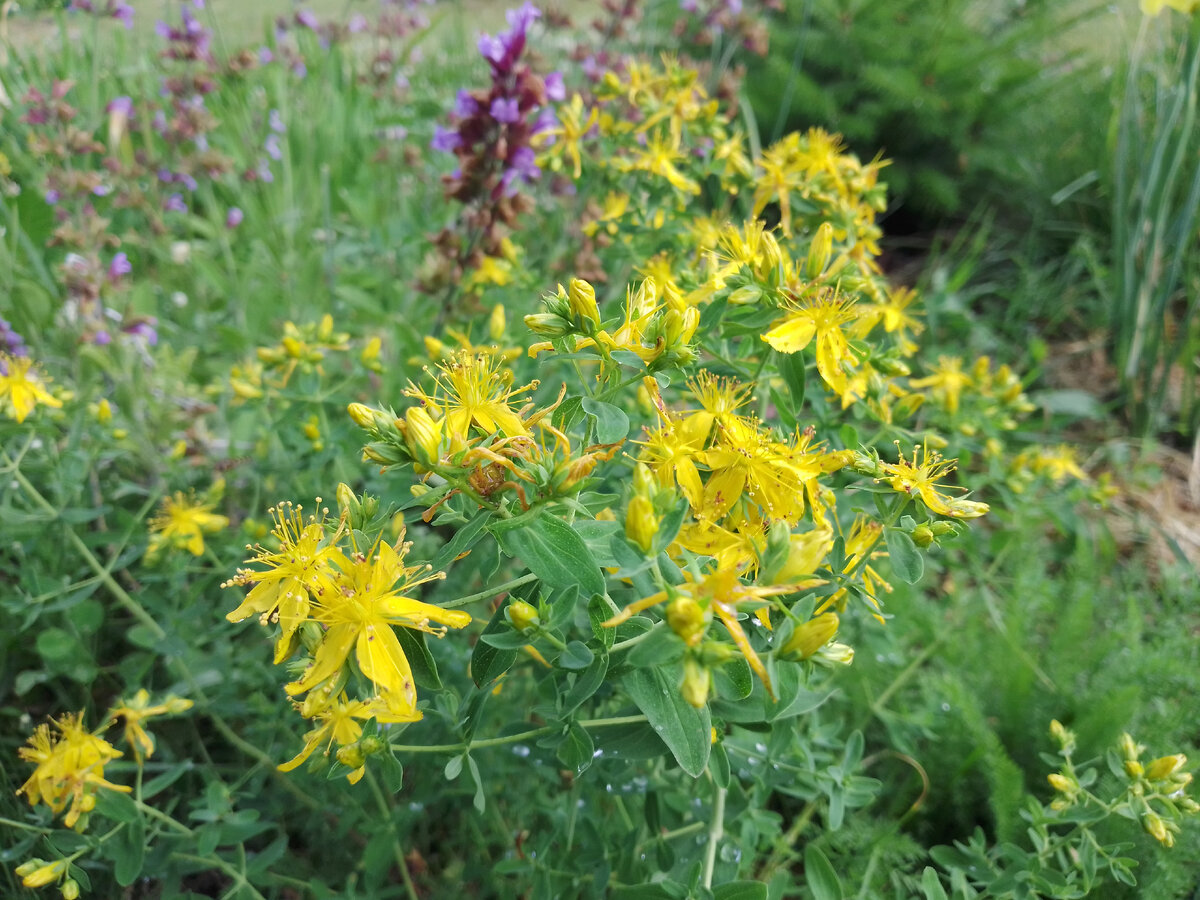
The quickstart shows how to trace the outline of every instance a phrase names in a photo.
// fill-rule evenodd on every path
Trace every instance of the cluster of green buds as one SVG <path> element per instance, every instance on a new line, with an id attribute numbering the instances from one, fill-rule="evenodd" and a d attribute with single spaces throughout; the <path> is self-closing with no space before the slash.
<path id="1" fill-rule="evenodd" d="M 354 423 L 368 433 L 372 441 L 363 450 L 363 460 L 374 462 L 386 468 L 404 465 L 419 459 L 416 451 L 420 445 L 416 443 L 410 444 L 408 440 L 408 428 L 406 420 L 398 418 L 393 411 L 377 409 L 358 402 L 348 404 L 347 412 Z"/>
<path id="2" fill-rule="evenodd" d="M 536 334 L 550 338 L 563 337 L 571 334 L 594 335 L 600 326 L 600 314 L 593 286 L 582 279 L 572 278 L 565 290 L 560 283 L 555 294 L 546 294 L 543 298 L 543 312 L 524 316 L 524 321 L 527 327 Z"/>

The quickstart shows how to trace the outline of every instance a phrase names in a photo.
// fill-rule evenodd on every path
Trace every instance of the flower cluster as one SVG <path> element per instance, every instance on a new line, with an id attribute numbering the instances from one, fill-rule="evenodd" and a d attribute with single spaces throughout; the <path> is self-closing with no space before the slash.
<path id="1" fill-rule="evenodd" d="M 408 723 L 421 719 L 413 672 L 397 629 L 407 629 L 441 636 L 450 628 L 463 628 L 472 621 L 469 613 L 435 606 L 409 597 L 418 586 L 445 576 L 426 567 L 405 565 L 409 544 L 378 541 L 370 548 L 356 546 L 355 530 L 348 527 L 349 509 L 332 525 L 326 509 L 305 518 L 302 508 L 288 503 L 272 509 L 274 548 L 259 546 L 249 562 L 261 568 L 241 569 L 224 587 L 235 585 L 251 588 L 242 603 L 226 617 L 235 623 L 255 615 L 263 625 L 279 626 L 274 650 L 276 664 L 298 655 L 307 662 L 297 678 L 285 686 L 292 698 L 301 715 L 316 722 L 299 755 L 279 767 L 286 771 L 300 765 L 321 745 L 339 744 L 338 760 L 351 766 L 350 779 L 353 783 L 363 776 L 366 756 L 384 749 L 379 741 L 365 742 L 359 720 L 373 719 L 380 723 Z M 364 698 L 350 700 L 352 668 L 370 685 Z M 347 498 L 348 507 L 359 503 Z"/>

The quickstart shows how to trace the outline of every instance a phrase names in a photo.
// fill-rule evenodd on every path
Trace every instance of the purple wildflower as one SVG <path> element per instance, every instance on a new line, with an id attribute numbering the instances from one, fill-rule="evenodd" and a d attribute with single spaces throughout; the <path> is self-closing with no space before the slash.
<path id="1" fill-rule="evenodd" d="M 164 210 L 168 212 L 186 212 L 187 207 L 181 195 L 177 193 L 173 193 L 167 199 L 164 204 Z"/>
<path id="2" fill-rule="evenodd" d="M 561 72 L 553 72 L 546 76 L 544 83 L 547 97 L 551 100 L 560 102 L 566 99 L 566 91 L 563 76 Z"/>
<path id="3" fill-rule="evenodd" d="M 295 14 L 295 21 L 300 25 L 313 31 L 317 30 L 319 23 L 317 18 L 314 13 L 309 10 L 301 10 Z"/>
<path id="4" fill-rule="evenodd" d="M 477 113 L 479 109 L 479 102 L 472 96 L 470 92 L 464 89 L 460 89 L 457 94 L 453 110 L 454 114 L 462 118 L 467 118 Z"/>
<path id="5" fill-rule="evenodd" d="M 132 273 L 132 266 L 129 261 L 127 255 L 123 252 L 118 252 L 113 258 L 110 265 L 108 274 L 111 281 L 115 282 L 123 276 Z"/>
<path id="6" fill-rule="evenodd" d="M 348 31 L 352 34 L 357 34 L 366 31 L 368 27 L 368 21 L 365 16 L 358 14 L 354 14 L 348 22 Z"/>
<path id="7" fill-rule="evenodd" d="M 133 111 L 133 103 L 130 97 L 126 96 L 120 96 L 107 103 L 105 110 L 108 113 L 116 113 L 121 114 L 127 117 L 131 116 Z"/>
<path id="8" fill-rule="evenodd" d="M 48 205 L 55 205 L 61 200 L 61 195 L 59 191 L 55 189 L 48 189 L 43 196 Z"/>
<path id="9" fill-rule="evenodd" d="M 516 123 L 520 118 L 519 102 L 514 98 L 496 98 L 492 103 L 490 109 L 491 116 L 498 122 L 510 124 Z"/>
<path id="10" fill-rule="evenodd" d="M 226 228 L 231 230 L 237 228 L 242 222 L 244 218 L 244 212 L 237 206 L 229 208 L 225 221 Z"/>
<path id="11" fill-rule="evenodd" d="M 108 331 L 103 329 L 96 332 L 91 339 L 97 346 L 106 346 L 112 342 L 112 338 Z"/>
<path id="12" fill-rule="evenodd" d="M 0 317 L 0 349 L 12 356 L 27 356 L 28 352 L 21 335 L 14 330 L 9 322 Z"/>
<path id="13" fill-rule="evenodd" d="M 257 176 L 260 181 L 271 184 L 274 180 L 274 176 L 267 159 L 260 159 L 256 171 Z"/>
<path id="14" fill-rule="evenodd" d="M 282 151 L 280 147 L 279 138 L 277 134 L 270 134 L 265 141 L 264 148 L 267 153 L 272 159 L 277 161 L 282 158 Z"/>
<path id="15" fill-rule="evenodd" d="M 443 127 L 439 125 L 435 125 L 433 138 L 430 145 L 433 150 L 450 153 L 457 149 L 461 145 L 462 141 L 461 136 L 455 131 Z"/>
<path id="16" fill-rule="evenodd" d="M 500 39 L 484 33 L 479 39 L 478 44 L 478 49 L 482 56 L 494 64 L 499 64 L 505 56 L 506 48 Z"/>
<path id="17" fill-rule="evenodd" d="M 269 128 L 273 131 L 281 134 L 285 132 L 285 127 L 281 115 L 277 109 L 271 109 L 269 113 L 268 120 Z"/>
<path id="18" fill-rule="evenodd" d="M 154 319 L 141 319 L 123 330 L 129 336 L 140 340 L 150 346 L 157 345 L 158 337 Z"/>
<path id="19" fill-rule="evenodd" d="M 274 56 L 271 50 L 266 46 L 261 46 L 258 52 L 259 63 L 265 65 L 273 61 Z"/>
<path id="20" fill-rule="evenodd" d="M 122 22 L 122 23 L 127 30 L 131 30 L 133 26 L 134 8 L 121 0 L 117 0 L 112 9 L 112 17 Z"/>

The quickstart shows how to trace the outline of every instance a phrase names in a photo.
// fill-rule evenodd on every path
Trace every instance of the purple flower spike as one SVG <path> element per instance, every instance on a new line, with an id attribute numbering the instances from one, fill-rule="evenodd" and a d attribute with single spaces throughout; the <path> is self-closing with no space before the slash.
<path id="1" fill-rule="evenodd" d="M 237 228 L 242 222 L 244 218 L 244 212 L 237 206 L 229 208 L 225 221 L 226 228 L 231 230 Z"/>
<path id="2" fill-rule="evenodd" d="M 261 46 L 258 52 L 259 63 L 265 65 L 273 61 L 274 56 L 271 50 L 266 46 Z"/>
<path id="3" fill-rule="evenodd" d="M 296 22 L 302 26 L 311 30 L 317 30 L 319 23 L 315 14 L 308 10 L 300 10 L 295 17 Z"/>
<path id="4" fill-rule="evenodd" d="M 492 103 L 490 109 L 491 116 L 498 122 L 510 124 L 516 123 L 520 118 L 520 114 L 518 102 L 515 98 L 497 98 Z"/>
<path id="5" fill-rule="evenodd" d="M 111 281 L 115 282 L 123 276 L 132 273 L 132 266 L 129 261 L 127 255 L 123 252 L 118 252 L 113 258 L 110 265 L 108 274 Z"/>
<path id="6" fill-rule="evenodd" d="M 561 72 L 551 72 L 545 79 L 546 96 L 551 100 L 560 102 L 566 100 L 566 91 L 563 76 Z"/>
<path id="7" fill-rule="evenodd" d="M 456 132 L 435 124 L 434 135 L 430 145 L 433 150 L 450 153 L 457 149 L 461 144 L 461 136 Z"/>
<path id="8" fill-rule="evenodd" d="M 186 212 L 187 207 L 181 195 L 177 193 L 173 193 L 167 199 L 164 204 L 164 210 L 168 212 Z"/>
<path id="9" fill-rule="evenodd" d="M 272 109 L 269 113 L 268 121 L 270 130 L 280 134 L 284 133 L 285 127 L 281 115 L 277 109 Z"/>
<path id="10" fill-rule="evenodd" d="M 533 22 L 542 16 L 541 11 L 527 0 L 520 8 L 506 11 L 506 19 L 514 32 L 518 31 L 524 33 Z"/>
<path id="11" fill-rule="evenodd" d="M 282 158 L 282 151 L 280 147 L 279 138 L 277 134 L 270 134 L 266 140 L 264 148 L 267 153 L 272 159 L 277 161 Z"/>

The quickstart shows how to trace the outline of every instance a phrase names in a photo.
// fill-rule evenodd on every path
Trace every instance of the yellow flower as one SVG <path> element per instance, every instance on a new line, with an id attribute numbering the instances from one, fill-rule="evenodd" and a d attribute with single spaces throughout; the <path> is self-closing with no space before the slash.
<path id="1" fill-rule="evenodd" d="M 854 320 L 856 315 L 851 301 L 830 290 L 803 304 L 793 307 L 785 318 L 774 324 L 772 328 L 761 336 L 772 348 L 781 353 L 797 353 L 815 339 L 817 369 L 822 378 L 831 389 L 840 395 L 846 394 L 848 386 L 847 368 L 853 368 L 858 362 L 841 327 Z"/>
<path id="2" fill-rule="evenodd" d="M 153 740 L 141 725 L 142 721 L 155 716 L 177 714 L 191 708 L 193 704 L 191 700 L 170 696 L 162 703 L 151 706 L 149 692 L 140 688 L 130 700 L 122 700 L 119 705 L 110 710 L 109 714 L 111 721 L 115 722 L 118 717 L 125 720 L 125 739 L 132 749 L 139 763 L 152 755 L 154 748 Z"/>
<path id="3" fill-rule="evenodd" d="M 131 788 L 110 783 L 103 778 L 103 769 L 106 763 L 123 755 L 105 740 L 84 730 L 81 711 L 53 721 L 53 732 L 49 724 L 39 726 L 18 754 L 23 760 L 37 764 L 34 773 L 16 793 L 25 794 L 32 806 L 44 802 L 56 815 L 69 807 L 64 823 L 69 828 L 74 827 L 81 815 L 94 807 L 96 789 L 103 788 L 130 793 Z"/>
<path id="4" fill-rule="evenodd" d="M 305 735 L 303 747 L 295 757 L 277 766 L 279 771 L 292 771 L 306 761 L 319 746 L 325 745 L 324 755 L 329 756 L 331 746 L 335 741 L 340 748 L 351 745 L 358 741 L 362 734 L 362 727 L 357 720 L 377 718 L 382 722 L 413 721 L 421 717 L 418 712 L 409 717 L 397 717 L 378 702 L 369 703 L 360 700 L 350 701 L 343 692 L 337 699 L 311 711 L 305 710 L 306 704 L 297 704 L 301 712 L 319 724 Z M 357 784 L 365 773 L 365 764 L 352 769 L 346 777 L 351 784 Z"/>
<path id="5" fill-rule="evenodd" d="M 535 146 L 550 145 L 541 157 L 550 163 L 550 167 L 556 170 L 560 168 L 564 157 L 572 163 L 573 178 L 580 179 L 582 171 L 580 146 L 587 133 L 598 123 L 599 113 L 596 107 L 586 111 L 581 94 L 575 93 L 569 103 L 561 106 L 557 110 L 558 124 L 538 133 L 533 140 Z"/>
<path id="6" fill-rule="evenodd" d="M 402 626 L 442 636 L 448 627 L 461 628 L 472 622 L 469 612 L 443 609 L 402 595 L 425 582 L 444 577 L 444 573 L 431 573 L 428 566 L 405 567 L 404 557 L 409 545 L 394 546 L 380 542 L 367 554 L 358 553 L 338 561 L 339 570 L 318 573 L 320 587 L 311 600 L 311 618 L 326 627 L 312 662 L 299 679 L 285 686 L 290 696 L 301 694 L 338 675 L 352 650 L 363 675 L 373 682 L 388 715 L 411 721 L 421 716 L 415 709 L 416 694 L 410 666 L 392 626 Z"/>
<path id="7" fill-rule="evenodd" d="M 929 510 L 939 515 L 957 518 L 974 518 L 984 515 L 989 509 L 987 504 L 951 497 L 941 491 L 938 481 L 955 470 L 955 460 L 944 460 L 940 454 L 925 447 L 914 447 L 911 460 L 906 459 L 902 451 L 898 463 L 880 463 L 880 469 L 887 475 L 879 480 L 888 480 L 894 490 L 922 500 Z"/>
<path id="8" fill-rule="evenodd" d="M 43 887 L 62 879 L 66 874 L 70 865 L 70 859 L 60 859 L 48 863 L 36 858 L 16 868 L 16 874 L 22 878 L 22 886 L 29 888 Z"/>
<path id="9" fill-rule="evenodd" d="M 782 647 L 780 652 L 785 655 L 794 653 L 802 659 L 809 659 L 834 638 L 840 623 L 838 615 L 832 612 L 826 612 L 796 627 L 787 643 Z"/>
<path id="10" fill-rule="evenodd" d="M 929 387 L 933 388 L 933 394 L 951 415 L 957 414 L 963 389 L 972 386 L 972 375 L 963 371 L 961 357 L 939 356 L 938 365 L 930 376 L 911 380 L 911 387 L 919 389 Z"/>
<path id="11" fill-rule="evenodd" d="M 414 385 L 404 392 L 408 396 L 420 400 L 431 412 L 436 411 L 437 417 L 445 419 L 447 432 L 457 445 L 466 445 L 473 424 L 488 435 L 498 431 L 508 437 L 527 436 L 529 432 L 527 425 L 510 404 L 514 398 L 537 387 L 537 380 L 518 388 L 511 388 L 511 374 L 502 370 L 499 362 L 483 354 L 472 355 L 464 351 L 456 354 L 439 366 L 440 375 L 435 376 L 436 391 L 432 396 Z"/>
<path id="12" fill-rule="evenodd" d="M 633 162 L 624 162 L 622 167 L 637 170 L 642 170 L 666 179 L 675 189 L 687 194 L 700 194 L 700 187 L 695 181 L 682 173 L 675 163 L 684 158 L 677 140 L 672 140 L 663 135 L 656 135 L 648 140 L 646 147 Z"/>
<path id="13" fill-rule="evenodd" d="M 165 548 L 184 548 L 197 557 L 204 553 L 204 534 L 217 532 L 227 527 L 229 523 L 228 517 L 211 512 L 214 504 L 207 502 L 197 502 L 194 497 L 185 496 L 183 492 L 176 492 L 171 496 L 163 499 L 158 515 L 149 523 L 152 531 L 146 557 L 152 559 Z"/>
<path id="14" fill-rule="evenodd" d="M 861 578 L 866 599 L 873 608 L 872 614 L 882 625 L 886 622 L 880 613 L 880 594 L 892 592 L 893 588 L 869 563 L 869 559 L 886 558 L 887 549 L 879 549 L 884 525 L 864 516 L 857 516 L 845 538 L 846 561 L 841 574 L 849 575 L 858 572 Z M 834 606 L 839 611 L 845 611 L 848 595 L 847 588 L 841 588 L 820 604 L 815 612 L 819 615 Z"/>
<path id="15" fill-rule="evenodd" d="M 269 550 L 257 545 L 255 556 L 248 561 L 267 567 L 265 571 L 239 569 L 234 578 L 224 583 L 221 587 L 254 585 L 238 608 L 226 615 L 229 622 L 238 622 L 257 614 L 264 625 L 271 621 L 278 621 L 282 632 L 276 644 L 274 661 L 277 665 L 292 652 L 294 631 L 308 618 L 311 597 L 319 588 L 318 575 L 329 571 L 331 564 L 346 559 L 336 545 L 344 527 L 340 524 L 332 535 L 328 532 L 325 509 L 304 520 L 302 507 L 286 502 L 269 510 L 275 524 L 271 532 L 279 544 L 279 550 Z"/>
<path id="16" fill-rule="evenodd" d="M 30 359 L 0 352 L 0 408 L 11 418 L 20 423 L 40 404 L 59 409 L 62 405 L 62 401 L 52 395 L 47 389 L 44 381 Z"/>

